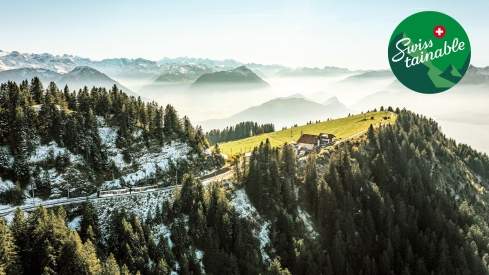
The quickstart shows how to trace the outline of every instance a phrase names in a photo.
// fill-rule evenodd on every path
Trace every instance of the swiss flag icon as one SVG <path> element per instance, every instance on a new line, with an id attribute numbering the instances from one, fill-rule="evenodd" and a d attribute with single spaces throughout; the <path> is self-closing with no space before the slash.
<path id="1" fill-rule="evenodd" d="M 434 36 L 438 38 L 443 38 L 446 34 L 446 29 L 445 27 L 441 25 L 438 25 L 434 27 L 433 32 Z"/>

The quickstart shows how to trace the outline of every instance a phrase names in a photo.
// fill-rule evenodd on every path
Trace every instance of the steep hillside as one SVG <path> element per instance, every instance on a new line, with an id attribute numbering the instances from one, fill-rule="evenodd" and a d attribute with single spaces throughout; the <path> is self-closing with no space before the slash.
<path id="1" fill-rule="evenodd" d="M 168 185 L 177 183 L 175 175 L 191 169 L 198 174 L 207 169 L 212 169 L 217 165 L 204 152 L 208 145 L 201 128 L 195 129 L 187 118 L 180 119 L 171 104 L 164 108 L 152 103 L 145 104 L 140 100 L 130 97 L 115 87 L 109 91 L 103 88 L 94 88 L 89 91 L 73 92 L 59 90 L 55 84 L 50 84 L 45 91 L 42 84 L 37 78 L 27 84 L 19 86 L 12 82 L 0 85 L 0 177 L 3 186 L 0 190 L 0 204 L 17 204 L 34 195 L 38 199 L 56 198 L 70 196 L 84 196 L 93 194 L 99 189 L 106 189 L 128 186 L 153 184 Z"/>
<path id="2" fill-rule="evenodd" d="M 81 273 L 202 274 L 381 274 L 487 274 L 489 269 L 489 210 L 487 205 L 489 182 L 489 157 L 446 138 L 434 121 L 404 110 L 396 110 L 396 121 L 376 128 L 370 126 L 367 132 L 351 141 L 343 143 L 319 155 L 298 159 L 292 145 L 275 150 L 268 141 L 254 149 L 248 161 L 235 166 L 236 181 L 225 189 L 218 185 L 204 186 L 189 174 L 184 177 L 181 191 L 168 198 L 154 193 L 116 200 L 103 200 L 64 210 L 48 210 L 40 208 L 26 217 L 18 211 L 9 226 L 0 218 L 0 246 L 4 255 L 2 268 L 13 273 L 39 274 L 43 270 L 51 270 L 55 273 Z"/>
<path id="3" fill-rule="evenodd" d="M 398 111 L 396 122 L 375 129 L 371 126 L 364 136 L 351 142 L 341 144 L 332 150 L 316 157 L 311 155 L 306 162 L 296 160 L 293 148 L 289 146 L 277 151 L 266 141 L 253 151 L 243 176 L 245 190 L 259 214 L 270 222 L 270 247 L 266 251 L 271 259 L 279 259 L 281 268 L 286 268 L 293 274 L 488 274 L 489 268 L 489 220 L 487 203 L 489 183 L 489 159 L 487 155 L 478 153 L 467 146 L 458 144 L 444 136 L 436 122 L 407 111 Z M 313 228 L 319 235 L 310 234 L 304 218 L 304 208 L 310 216 Z"/>

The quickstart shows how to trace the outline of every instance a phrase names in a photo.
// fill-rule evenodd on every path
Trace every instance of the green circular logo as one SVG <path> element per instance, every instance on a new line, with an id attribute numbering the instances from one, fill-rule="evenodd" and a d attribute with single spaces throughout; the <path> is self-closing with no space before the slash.
<path id="1" fill-rule="evenodd" d="M 394 31 L 390 39 L 388 50 L 389 63 L 394 74 L 403 85 L 417 92 L 428 94 L 438 93 L 448 90 L 460 81 L 469 67 L 471 54 L 470 43 L 467 34 L 459 23 L 448 15 L 439 12 L 429 11 L 424 11 L 412 15 L 403 20 Z"/>

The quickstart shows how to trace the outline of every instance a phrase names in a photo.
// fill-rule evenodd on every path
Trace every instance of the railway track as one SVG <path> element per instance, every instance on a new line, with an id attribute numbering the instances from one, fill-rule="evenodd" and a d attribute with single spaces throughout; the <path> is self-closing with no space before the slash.
<path id="1" fill-rule="evenodd" d="M 134 196 L 147 193 L 160 192 L 173 192 L 182 187 L 179 185 L 167 186 L 163 187 L 156 185 L 149 186 L 125 188 L 109 190 L 102 190 L 97 193 L 99 194 L 93 194 L 89 196 L 49 200 L 24 204 L 19 206 L 0 208 L 0 217 L 4 217 L 15 212 L 18 207 L 25 212 L 34 211 L 37 207 L 42 206 L 46 208 L 49 208 L 66 205 L 77 204 L 85 202 L 101 200 L 117 197 Z M 231 167 L 224 167 L 219 170 L 199 178 L 204 185 L 214 182 L 217 182 L 229 179 L 233 176 Z"/>

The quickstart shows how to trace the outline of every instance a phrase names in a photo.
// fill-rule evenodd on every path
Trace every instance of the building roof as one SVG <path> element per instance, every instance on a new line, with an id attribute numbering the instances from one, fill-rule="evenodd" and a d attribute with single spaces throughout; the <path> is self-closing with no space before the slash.
<path id="1" fill-rule="evenodd" d="M 326 137 L 330 139 L 337 137 L 333 134 L 327 133 L 320 133 L 321 134 L 318 136 L 322 137 Z"/>
<path id="2" fill-rule="evenodd" d="M 297 143 L 310 144 L 317 144 L 318 136 L 314 135 L 306 134 L 302 134 Z"/>

